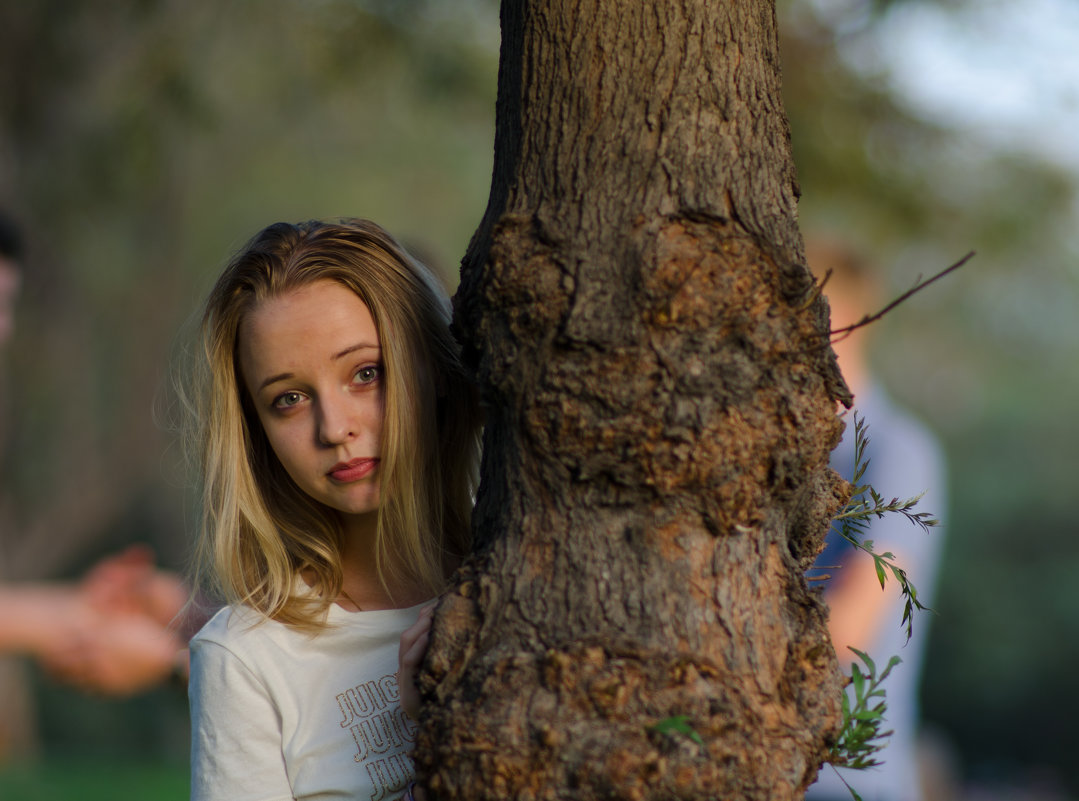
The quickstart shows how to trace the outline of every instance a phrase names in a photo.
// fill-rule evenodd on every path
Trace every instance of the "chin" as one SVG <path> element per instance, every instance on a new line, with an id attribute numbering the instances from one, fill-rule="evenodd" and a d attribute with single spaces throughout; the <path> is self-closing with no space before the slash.
<path id="1" fill-rule="evenodd" d="M 362 501 L 350 502 L 335 504 L 331 504 L 340 514 L 352 517 L 362 517 L 372 515 L 376 515 L 379 509 L 379 502 L 377 497 L 374 499 L 366 499 Z"/>

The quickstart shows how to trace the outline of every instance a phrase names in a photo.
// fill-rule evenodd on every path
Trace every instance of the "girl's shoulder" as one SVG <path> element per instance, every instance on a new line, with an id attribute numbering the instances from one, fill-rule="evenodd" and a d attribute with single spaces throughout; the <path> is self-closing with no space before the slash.
<path id="1" fill-rule="evenodd" d="M 267 639 L 277 639 L 288 633 L 287 627 L 266 617 L 252 608 L 245 605 L 234 604 L 222 607 L 207 621 L 191 640 L 191 648 L 197 648 L 204 643 L 213 643 L 234 651 L 244 650 L 249 647 Z"/>
<path id="2" fill-rule="evenodd" d="M 192 651 L 197 650 L 208 644 L 219 646 L 242 658 L 246 656 L 269 650 L 277 652 L 311 648 L 315 639 L 324 647 L 333 647 L 336 642 L 350 644 L 355 641 L 378 640 L 389 637 L 395 640 L 418 619 L 420 610 L 431 601 L 404 608 L 349 612 L 334 604 L 327 608 L 317 628 L 303 628 L 286 624 L 271 618 L 247 605 L 235 604 L 224 606 L 211 617 L 191 640 Z"/>
<path id="3" fill-rule="evenodd" d="M 290 638 L 299 634 L 298 630 L 270 617 L 263 612 L 247 604 L 239 603 L 231 603 L 220 608 L 201 628 L 191 641 L 193 647 L 201 643 L 211 642 L 231 648 L 246 643 L 265 641 L 277 641 Z M 298 575 L 293 577 L 292 596 L 306 601 L 311 598 L 311 591 Z"/>

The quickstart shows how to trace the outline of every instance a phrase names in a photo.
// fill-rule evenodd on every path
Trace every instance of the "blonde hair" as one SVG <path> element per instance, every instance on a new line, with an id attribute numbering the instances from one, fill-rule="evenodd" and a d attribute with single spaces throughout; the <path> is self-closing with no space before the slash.
<path id="1" fill-rule="evenodd" d="M 478 470 L 480 412 L 475 392 L 459 361 L 457 345 L 449 329 L 449 301 L 434 275 L 413 259 L 381 227 L 362 219 L 336 222 L 276 223 L 262 230 L 233 258 L 209 295 L 202 320 L 202 391 L 197 403 L 203 515 L 197 557 L 199 576 L 210 575 L 226 602 L 247 604 L 270 618 L 301 627 L 319 629 L 326 609 L 341 593 L 341 527 L 334 512 L 308 496 L 289 477 L 270 447 L 239 373 L 237 339 L 243 317 L 263 301 L 321 280 L 333 280 L 351 289 L 370 309 L 381 344 L 385 378 L 376 551 L 376 572 L 389 593 L 391 579 L 416 581 L 435 595 L 442 587 L 452 565 L 467 553 L 470 540 L 470 516 Z M 303 597 L 294 592 L 295 577 L 303 569 L 315 592 Z"/>

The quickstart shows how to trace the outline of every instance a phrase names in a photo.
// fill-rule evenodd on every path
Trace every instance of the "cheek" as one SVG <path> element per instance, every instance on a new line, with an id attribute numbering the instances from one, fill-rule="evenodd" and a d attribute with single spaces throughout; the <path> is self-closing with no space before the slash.
<path id="1" fill-rule="evenodd" d="M 271 450 L 289 475 L 296 479 L 295 470 L 303 462 L 303 455 L 299 446 L 299 442 L 296 432 L 289 430 L 288 426 L 274 425 L 268 425 L 260 421 L 261 426 Z"/>
<path id="2" fill-rule="evenodd" d="M 281 463 L 291 472 L 291 466 L 296 464 L 299 460 L 299 455 L 292 439 L 286 436 L 282 436 L 280 432 L 276 432 L 275 435 L 268 436 L 271 447 Z"/>

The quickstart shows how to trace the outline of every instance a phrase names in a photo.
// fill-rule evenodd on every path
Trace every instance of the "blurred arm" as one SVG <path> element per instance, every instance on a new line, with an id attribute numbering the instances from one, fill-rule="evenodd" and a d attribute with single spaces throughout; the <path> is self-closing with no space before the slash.
<path id="1" fill-rule="evenodd" d="M 80 602 L 78 592 L 72 587 L 59 584 L 45 584 L 21 583 L 0 586 L 0 652 L 12 652 L 28 654 L 39 658 L 46 657 L 63 646 L 77 628 L 87 622 L 88 612 Z"/>

